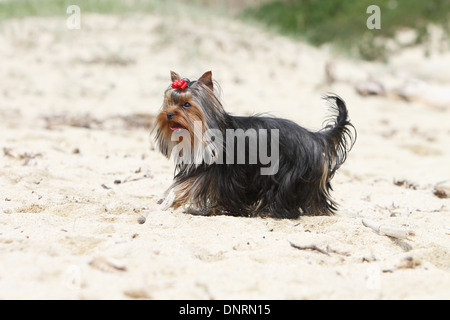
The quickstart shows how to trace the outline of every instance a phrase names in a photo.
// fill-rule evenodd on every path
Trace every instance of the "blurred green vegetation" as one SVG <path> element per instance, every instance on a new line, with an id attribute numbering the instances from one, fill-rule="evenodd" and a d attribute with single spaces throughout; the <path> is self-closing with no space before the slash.
<path id="1" fill-rule="evenodd" d="M 450 28 L 450 0 L 290 0 L 130 0 L 0 0 L 0 20 L 11 18 L 19 18 L 31 16 L 57 16 L 66 15 L 66 8 L 71 5 L 79 5 L 82 12 L 90 12 L 112 14 L 139 12 L 144 13 L 148 12 L 190 14 L 198 14 L 209 15 L 213 12 L 222 14 L 227 11 L 233 12 L 233 16 L 248 22 L 255 22 L 279 33 L 309 42 L 314 45 L 320 45 L 332 42 L 335 46 L 361 58 L 369 60 L 383 60 L 389 54 L 386 39 L 395 39 L 396 32 L 408 28 L 416 30 L 416 35 L 410 45 L 427 42 L 429 38 L 428 27 L 430 23 L 440 26 L 446 31 L 447 42 Z M 375 4 L 381 8 L 381 29 L 369 30 L 365 24 L 371 14 L 366 13 L 367 7 Z"/>
<path id="2" fill-rule="evenodd" d="M 416 37 L 412 44 L 422 43 L 428 40 L 429 36 L 427 28 L 430 23 L 440 26 L 449 34 L 450 0 L 359 0 L 353 1 L 345 0 L 278 0 L 266 2 L 257 7 L 249 8 L 241 13 L 242 18 L 258 22 L 283 34 L 303 39 L 315 45 L 321 45 L 325 43 L 333 43 L 341 48 L 350 49 L 360 57 L 369 60 L 383 60 L 387 53 L 386 43 L 376 39 L 393 39 L 399 30 L 410 28 L 416 30 Z M 366 20 L 372 15 L 365 12 L 370 5 L 379 5 L 381 13 L 381 29 L 369 30 L 366 25 Z"/>
<path id="3" fill-rule="evenodd" d="M 71 5 L 77 5 L 81 7 L 82 12 L 107 13 L 124 13 L 141 11 L 139 12 L 152 12 L 159 6 L 158 1 L 152 0 L 129 0 L 127 1 L 115 0 L 33 0 L 4 0 L 0 2 L 0 19 L 11 18 L 21 18 L 29 16 L 58 16 L 65 15 L 67 7 Z M 160 3 L 165 1 L 159 1 Z"/>

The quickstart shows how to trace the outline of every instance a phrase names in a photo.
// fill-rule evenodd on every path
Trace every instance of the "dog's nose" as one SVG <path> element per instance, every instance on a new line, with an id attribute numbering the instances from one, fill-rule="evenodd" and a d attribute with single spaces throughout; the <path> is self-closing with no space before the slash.
<path id="1" fill-rule="evenodd" d="M 170 112 L 168 112 L 167 115 L 167 119 L 169 120 L 173 119 L 174 115 L 174 113 Z"/>

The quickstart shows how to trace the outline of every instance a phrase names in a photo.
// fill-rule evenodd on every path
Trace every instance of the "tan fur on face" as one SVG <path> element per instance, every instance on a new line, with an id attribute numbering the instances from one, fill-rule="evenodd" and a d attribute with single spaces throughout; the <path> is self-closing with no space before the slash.
<path id="1" fill-rule="evenodd" d="M 182 126 L 190 132 L 192 145 L 194 140 L 194 122 L 201 122 L 202 126 L 202 135 L 206 128 L 206 123 L 202 109 L 200 108 L 192 98 L 192 95 L 189 91 L 180 93 L 176 90 L 166 90 L 162 112 L 158 116 L 157 122 L 161 126 L 166 126 L 169 130 L 170 135 L 171 133 L 170 127 Z M 173 119 L 169 120 L 167 118 L 167 113 L 172 112 L 174 115 Z M 186 103 L 190 103 L 190 107 L 186 109 L 183 105 Z"/>

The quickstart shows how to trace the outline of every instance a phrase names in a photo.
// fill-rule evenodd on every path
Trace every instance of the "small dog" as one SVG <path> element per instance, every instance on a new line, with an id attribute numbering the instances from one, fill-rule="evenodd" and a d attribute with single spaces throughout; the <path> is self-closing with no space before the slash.
<path id="1" fill-rule="evenodd" d="M 277 218 L 297 218 L 301 215 L 331 215 L 337 208 L 337 204 L 330 196 L 331 187 L 330 182 L 336 171 L 343 163 L 356 138 L 356 131 L 348 119 L 348 113 L 344 101 L 336 95 L 328 95 L 323 98 L 330 102 L 337 113 L 336 119 L 317 132 L 312 132 L 289 120 L 265 116 L 232 116 L 225 111 L 215 92 L 211 71 L 206 72 L 196 82 L 182 77 L 171 70 L 172 85 L 165 91 L 162 109 L 156 119 L 155 127 L 156 131 L 155 140 L 162 154 L 175 160 L 176 167 L 173 183 L 159 202 L 163 209 L 187 206 L 187 212 L 201 215 L 222 214 L 245 216 L 271 216 Z"/>

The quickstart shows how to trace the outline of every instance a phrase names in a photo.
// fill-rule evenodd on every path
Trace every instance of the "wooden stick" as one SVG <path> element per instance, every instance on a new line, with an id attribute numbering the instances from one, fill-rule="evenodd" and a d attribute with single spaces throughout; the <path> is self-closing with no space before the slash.
<path id="1" fill-rule="evenodd" d="M 314 244 L 306 246 L 300 246 L 295 244 L 291 242 L 290 241 L 290 245 L 295 248 L 301 250 L 314 250 L 327 255 L 331 255 L 326 251 L 324 250 L 319 248 L 315 245 Z"/>
<path id="2" fill-rule="evenodd" d="M 376 233 L 380 235 L 383 235 L 400 239 L 404 239 L 411 240 L 409 236 L 415 236 L 415 232 L 411 230 L 389 226 L 383 225 L 379 223 L 372 220 L 366 219 L 362 219 L 362 224 L 367 227 L 371 229 Z"/>
<path id="3" fill-rule="evenodd" d="M 347 252 L 340 251 L 333 249 L 329 246 L 327 244 L 326 251 L 329 253 L 333 253 L 345 256 L 351 256 L 351 254 Z"/>

